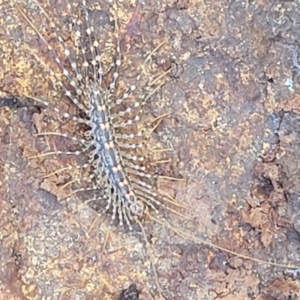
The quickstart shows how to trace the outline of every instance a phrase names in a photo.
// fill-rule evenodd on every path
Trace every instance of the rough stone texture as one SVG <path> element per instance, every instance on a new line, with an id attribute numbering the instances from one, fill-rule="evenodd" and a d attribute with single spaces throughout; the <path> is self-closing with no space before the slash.
<path id="1" fill-rule="evenodd" d="M 161 144 L 174 149 L 169 162 L 154 169 L 163 174 L 187 178 L 187 184 L 161 181 L 161 188 L 172 195 L 189 209 L 183 212 L 193 219 L 189 221 L 169 212 L 165 212 L 166 220 L 195 238 L 180 237 L 164 225 L 148 220 L 144 224 L 165 299 L 261 299 L 300 299 L 299 282 L 295 279 L 298 273 L 241 258 L 199 243 L 199 238 L 247 256 L 279 263 L 300 266 L 299 182 L 300 124 L 299 69 L 296 59 L 300 37 L 300 4 L 296 1 L 216 1 L 163 0 L 159 1 L 126 1 L 118 3 L 117 14 L 119 20 L 123 62 L 119 84 L 120 94 L 124 87 L 134 83 L 138 74 L 142 74 L 137 93 L 141 91 L 147 80 L 163 73 L 169 66 L 173 68 L 164 85 L 148 106 L 144 118 L 145 122 L 162 114 L 170 113 L 152 134 L 151 145 Z M 56 105 L 63 111 L 76 112 L 54 85 L 46 65 L 59 72 L 45 46 L 16 10 L 9 5 L 9 1 L 0 0 L 0 90 L 2 99 L 0 103 L 0 258 L 0 291 L 2 299 L 118 299 L 122 291 L 134 282 L 138 286 L 141 299 L 157 299 L 153 274 L 149 261 L 149 253 L 139 231 L 129 232 L 109 224 L 109 220 L 98 216 L 96 212 L 83 204 L 79 195 L 67 201 L 61 200 L 66 194 L 59 189 L 71 175 L 64 173 L 54 178 L 42 177 L 64 166 L 79 164 L 78 159 L 53 157 L 34 159 L 28 158 L 51 149 L 65 150 L 74 148 L 73 143 L 64 139 L 51 139 L 35 136 L 36 130 L 54 130 L 59 125 L 64 132 L 73 133 L 75 129 L 73 124 L 60 124 L 55 113 L 27 100 L 26 96 L 35 96 Z M 114 58 L 113 22 L 110 18 L 112 11 L 110 4 L 99 1 L 101 10 L 94 12 L 95 24 L 100 40 L 105 41 L 104 61 L 107 68 Z M 60 53 L 62 49 L 55 40 L 47 21 L 31 3 L 19 4 Z M 52 8 L 42 5 L 64 32 L 69 32 L 66 24 L 67 16 L 61 13 L 67 7 L 64 1 L 51 1 Z M 164 41 L 166 41 L 153 56 L 149 64 L 141 69 L 145 56 Z M 7 100 L 10 95 L 22 96 L 15 101 Z M 42 60 L 37 61 L 34 53 Z"/>

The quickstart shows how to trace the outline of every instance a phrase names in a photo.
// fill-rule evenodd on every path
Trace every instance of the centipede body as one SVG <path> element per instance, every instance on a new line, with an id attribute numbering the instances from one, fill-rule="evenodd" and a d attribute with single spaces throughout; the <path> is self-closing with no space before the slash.
<path id="1" fill-rule="evenodd" d="M 131 85 L 123 95 L 113 103 L 110 98 L 116 87 L 121 63 L 121 53 L 119 37 L 116 32 L 115 36 L 117 47 L 115 65 L 115 70 L 112 75 L 112 80 L 107 89 L 103 88 L 103 69 L 101 59 L 101 52 L 98 42 L 93 34 L 94 30 L 87 9 L 87 4 L 83 0 L 82 7 L 84 22 L 77 20 L 73 21 L 76 28 L 75 35 L 78 39 L 82 56 L 82 70 L 71 57 L 70 52 L 54 23 L 38 3 L 37 4 L 49 22 L 57 40 L 61 45 L 67 58 L 74 75 L 68 71 L 50 44 L 43 36 L 22 10 L 17 6 L 20 13 L 30 26 L 43 41 L 51 54 L 60 70 L 67 80 L 67 84 L 60 81 L 51 69 L 51 72 L 58 82 L 71 102 L 86 115 L 86 120 L 64 113 L 63 116 L 88 125 L 90 129 L 85 133 L 88 138 L 84 147 L 84 152 L 88 152 L 89 159 L 94 173 L 91 175 L 95 189 L 105 189 L 104 199 L 107 203 L 104 211 L 112 210 L 112 220 L 117 219 L 122 226 L 125 222 L 130 229 L 135 217 L 140 218 L 144 217 L 146 207 L 157 212 L 157 206 L 161 205 L 163 198 L 149 181 L 153 176 L 145 172 L 145 168 L 139 163 L 145 159 L 140 154 L 128 154 L 128 148 L 132 152 L 143 146 L 134 140 L 142 133 L 134 131 L 124 135 L 121 130 L 128 127 L 133 128 L 134 123 L 139 121 L 142 108 L 150 97 L 152 92 L 145 92 L 145 95 L 140 95 L 134 103 L 113 113 L 116 106 L 120 107 L 134 92 L 135 86 Z M 82 31 L 86 32 L 88 37 L 90 56 L 90 61 L 88 61 L 81 34 Z M 61 114 L 59 110 L 50 104 L 46 105 Z M 124 122 L 124 116 L 131 114 L 136 113 Z M 116 26 L 115 30 L 119 30 L 115 21 Z M 83 31 L 80 26 L 85 26 Z M 68 86 L 72 87 L 71 91 Z"/>

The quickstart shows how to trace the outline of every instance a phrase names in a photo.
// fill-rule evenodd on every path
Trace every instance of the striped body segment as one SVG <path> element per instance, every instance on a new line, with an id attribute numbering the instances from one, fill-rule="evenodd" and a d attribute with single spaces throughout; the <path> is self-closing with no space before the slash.
<path id="1" fill-rule="evenodd" d="M 91 129 L 92 142 L 95 149 L 94 153 L 96 156 L 98 170 L 102 170 L 101 177 L 105 177 L 107 182 L 107 191 L 108 195 L 112 189 L 113 191 L 112 197 L 113 201 L 112 203 L 114 212 L 113 219 L 115 218 L 115 213 L 118 209 L 120 223 L 122 223 L 124 218 L 128 226 L 135 216 L 142 217 L 144 213 L 144 206 L 142 202 L 138 201 L 130 182 L 115 135 L 115 131 L 113 126 L 109 108 L 105 100 L 105 94 L 103 96 L 96 85 L 91 85 L 89 99 L 89 114 L 90 118 L 89 122 Z M 108 209 L 111 203 L 111 198 L 109 198 L 107 208 Z"/>

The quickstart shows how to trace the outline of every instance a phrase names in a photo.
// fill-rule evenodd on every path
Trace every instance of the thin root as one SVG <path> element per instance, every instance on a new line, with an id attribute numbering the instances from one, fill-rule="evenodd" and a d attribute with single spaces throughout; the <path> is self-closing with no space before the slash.
<path id="1" fill-rule="evenodd" d="M 154 221 L 164 226 L 167 226 L 168 228 L 179 236 L 183 238 L 187 238 L 197 243 L 203 244 L 209 246 L 213 248 L 233 255 L 244 259 L 249 260 L 262 264 L 288 269 L 298 269 L 299 267 L 300 266 L 289 265 L 271 262 L 252 257 L 242 254 L 240 254 L 236 252 L 214 244 L 210 242 L 204 240 L 198 237 L 194 236 L 174 227 L 166 221 L 162 221 L 150 215 L 149 218 Z"/>
<path id="2" fill-rule="evenodd" d="M 173 151 L 173 149 L 172 148 L 160 149 L 154 149 L 154 148 L 149 151 L 151 152 L 157 153 L 168 152 Z"/>
<path id="3" fill-rule="evenodd" d="M 143 65 L 145 65 L 148 60 L 151 59 L 152 55 L 162 46 L 166 43 L 166 39 L 164 40 L 153 50 L 148 54 L 144 61 Z"/>
<path id="4" fill-rule="evenodd" d="M 59 188 L 56 192 L 56 193 L 61 191 L 72 184 L 79 181 L 79 179 L 76 179 L 72 180 L 68 182 Z M 65 197 L 63 198 L 67 198 L 69 197 Z"/>
<path id="5" fill-rule="evenodd" d="M 167 202 L 175 206 L 186 209 L 187 211 L 188 209 L 188 207 L 184 205 L 177 202 L 174 198 L 170 196 L 165 194 L 161 194 L 162 197 L 164 202 Z"/>
<path id="6" fill-rule="evenodd" d="M 186 179 L 182 178 L 178 178 L 166 176 L 157 176 L 161 179 L 166 179 L 171 181 L 175 181 L 186 182 Z"/>
<path id="7" fill-rule="evenodd" d="M 51 152 L 44 153 L 37 155 L 28 157 L 28 159 L 31 159 L 44 157 L 54 155 L 79 155 L 81 152 L 80 151 L 70 152 L 56 151 Z"/>
<path id="8" fill-rule="evenodd" d="M 169 159 L 168 160 L 164 160 L 152 162 L 151 161 L 151 165 L 155 165 L 160 164 L 170 163 L 172 161 Z"/>
<path id="9" fill-rule="evenodd" d="M 138 224 L 141 229 L 143 236 L 143 238 L 146 244 L 148 251 L 149 256 L 151 261 L 151 264 L 155 279 L 157 288 L 158 290 L 160 300 L 161 299 L 163 299 L 162 292 L 159 281 L 156 269 L 154 263 L 154 261 L 150 245 L 148 240 L 143 226 L 141 222 L 136 218 L 135 220 L 137 224 Z"/>
<path id="10" fill-rule="evenodd" d="M 52 176 L 57 174 L 66 170 L 70 170 L 74 167 L 70 166 L 67 166 L 69 167 L 65 167 L 57 170 L 53 172 L 42 177 L 43 179 L 48 178 Z"/>

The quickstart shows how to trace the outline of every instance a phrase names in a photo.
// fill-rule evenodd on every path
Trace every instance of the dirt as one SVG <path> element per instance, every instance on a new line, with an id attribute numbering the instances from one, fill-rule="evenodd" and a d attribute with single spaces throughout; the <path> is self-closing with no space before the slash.
<path id="1" fill-rule="evenodd" d="M 156 165 L 155 170 L 163 175 L 186 179 L 186 182 L 160 181 L 161 189 L 171 194 L 188 209 L 179 211 L 190 217 L 191 222 L 169 211 L 163 214 L 169 223 L 191 235 L 243 255 L 270 262 L 300 267 L 299 169 L 300 153 L 300 84 L 298 59 L 300 34 L 300 5 L 295 1 L 160 1 L 121 2 L 116 5 L 123 58 L 119 84 L 120 92 L 135 82 L 137 75 L 141 74 L 137 89 L 137 96 L 147 81 L 173 67 L 159 92 L 146 107 L 144 122 L 169 112 L 153 133 L 149 146 L 163 145 L 174 150 L 168 155 L 169 163 Z M 55 112 L 28 98 L 34 96 L 57 106 L 60 110 L 75 113 L 74 109 L 53 83 L 54 78 L 36 58 L 35 53 L 53 70 L 59 71 L 41 39 L 31 30 L 16 8 L 11 7 L 9 1 L 0 0 L 0 141 L 0 258 L 0 299 L 119 299 L 125 289 L 135 283 L 140 299 L 158 299 L 150 256 L 155 263 L 164 299 L 204 299 L 295 300 L 300 298 L 299 272 L 247 259 L 210 247 L 190 238 L 178 236 L 166 226 L 146 219 L 143 225 L 152 250 L 148 250 L 139 229 L 132 232 L 111 224 L 109 219 L 84 205 L 79 194 L 64 202 L 67 191 L 58 189 L 69 179 L 70 174 L 65 172 L 52 178 L 44 176 L 68 165 L 78 165 L 80 158 L 54 156 L 34 159 L 30 157 L 55 149 L 66 151 L 75 146 L 70 140 L 39 137 L 34 134 L 40 130 L 54 131 L 59 125 L 65 133 L 74 134 L 74 125 L 60 123 Z M 100 1 L 101 10 L 95 13 L 95 27 L 100 33 L 100 39 L 105 41 L 103 58 L 107 69 L 114 58 L 113 20 L 109 18 L 112 12 L 110 2 Z M 47 28 L 48 23 L 30 3 L 20 5 L 58 50 L 62 50 Z M 68 16 L 62 13 L 66 1 L 51 1 L 52 8 L 45 6 L 57 24 L 64 26 Z M 149 63 L 141 69 L 146 55 L 159 46 Z"/>

